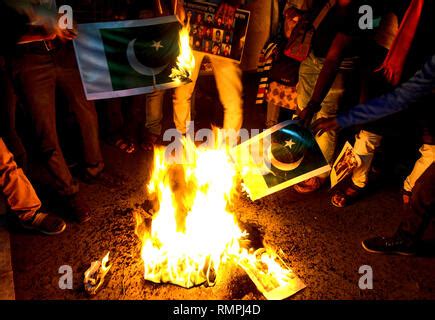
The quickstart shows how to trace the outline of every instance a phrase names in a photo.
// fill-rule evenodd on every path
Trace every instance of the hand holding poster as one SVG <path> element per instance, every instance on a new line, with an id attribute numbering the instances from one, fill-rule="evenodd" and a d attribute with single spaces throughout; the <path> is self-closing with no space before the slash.
<path id="1" fill-rule="evenodd" d="M 295 121 L 286 121 L 271 128 L 234 148 L 231 153 L 233 158 L 240 170 L 246 188 L 250 197 L 253 201 L 274 193 L 313 177 L 320 175 L 327 172 L 331 169 L 324 157 L 312 133 L 307 129 L 301 126 Z"/>
<path id="2" fill-rule="evenodd" d="M 186 23 L 190 22 L 191 28 L 190 37 L 191 47 L 196 51 L 205 53 L 225 59 L 230 59 L 240 63 L 242 58 L 245 42 L 250 16 L 250 12 L 243 10 L 237 10 L 234 19 L 230 18 L 224 18 L 217 15 L 218 5 L 211 3 L 190 1 L 185 3 L 186 17 Z"/>

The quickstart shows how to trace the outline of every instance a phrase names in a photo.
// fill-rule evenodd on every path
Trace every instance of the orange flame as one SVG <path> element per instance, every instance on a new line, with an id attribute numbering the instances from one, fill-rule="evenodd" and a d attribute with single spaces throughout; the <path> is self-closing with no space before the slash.
<path id="1" fill-rule="evenodd" d="M 147 228 L 143 216 L 136 216 L 136 233 L 142 241 L 141 255 L 144 265 L 144 279 L 157 283 L 171 283 L 187 288 L 202 284 L 213 285 L 217 279 L 219 270 L 226 261 L 238 264 L 245 270 L 260 290 L 270 299 L 277 296 L 267 293 L 288 285 L 290 271 L 271 250 L 253 251 L 240 247 L 241 240 L 247 237 L 247 233 L 240 228 L 231 209 L 234 198 L 238 193 L 238 174 L 226 147 L 217 143 L 214 148 L 206 147 L 196 147 L 191 140 L 183 139 L 184 152 L 181 162 L 174 163 L 165 157 L 165 148 L 156 148 L 154 158 L 154 169 L 147 188 L 149 193 L 156 202 L 158 208 L 152 217 L 151 226 Z M 279 299 L 284 295 L 280 292 Z"/>
<path id="2" fill-rule="evenodd" d="M 180 51 L 179 55 L 177 59 L 177 66 L 173 68 L 170 77 L 173 81 L 180 82 L 187 80 L 191 75 L 195 67 L 195 59 L 191 48 L 189 38 L 190 40 L 190 25 L 188 24 L 182 27 L 180 31 L 179 38 L 179 45 Z"/>

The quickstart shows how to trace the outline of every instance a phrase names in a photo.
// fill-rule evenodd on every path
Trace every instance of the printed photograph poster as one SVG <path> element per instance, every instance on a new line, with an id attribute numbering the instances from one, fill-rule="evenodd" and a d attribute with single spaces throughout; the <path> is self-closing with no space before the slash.
<path id="1" fill-rule="evenodd" d="M 342 150 L 336 160 L 332 168 L 330 176 L 331 182 L 331 189 L 338 184 L 351 174 L 354 169 L 361 165 L 361 160 L 359 156 L 355 152 L 352 145 L 347 141 Z"/>
<path id="2" fill-rule="evenodd" d="M 250 197 L 254 201 L 316 176 L 329 172 L 331 168 L 325 159 L 311 131 L 299 125 L 297 121 L 289 120 L 264 131 L 251 139 L 235 147 L 231 151 L 231 155 L 242 176 L 244 186 Z"/>
<path id="3" fill-rule="evenodd" d="M 245 10 L 237 10 L 234 19 L 224 19 L 217 15 L 218 5 L 211 3 L 205 2 L 185 1 L 186 19 L 186 23 L 190 20 L 190 43 L 193 50 L 226 59 L 230 59 L 240 64 L 243 54 L 244 46 L 250 18 L 250 12 Z"/>

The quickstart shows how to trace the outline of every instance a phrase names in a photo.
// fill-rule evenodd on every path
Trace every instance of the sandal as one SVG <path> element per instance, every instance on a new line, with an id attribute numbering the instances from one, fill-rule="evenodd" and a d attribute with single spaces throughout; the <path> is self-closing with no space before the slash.
<path id="1" fill-rule="evenodd" d="M 135 152 L 136 150 L 136 146 L 134 142 L 128 141 L 126 139 L 120 138 L 115 142 L 115 146 L 122 151 L 128 154 L 131 154 Z"/>
<path id="2" fill-rule="evenodd" d="M 152 152 L 154 149 L 156 145 L 160 144 L 160 137 L 157 135 L 153 134 L 149 134 L 140 145 L 141 149 L 147 152 Z"/>
<path id="3" fill-rule="evenodd" d="M 325 180 L 318 177 L 314 177 L 293 186 L 293 188 L 297 193 L 302 194 L 308 194 L 317 191 L 322 185 Z"/>
<path id="4" fill-rule="evenodd" d="M 404 189 L 403 188 L 401 192 L 402 196 L 402 201 L 405 206 L 408 206 L 410 204 L 412 195 L 412 191 L 408 191 Z"/>
<path id="5" fill-rule="evenodd" d="M 332 205 L 339 208 L 343 208 L 353 203 L 360 197 L 364 190 L 364 188 L 361 188 L 355 185 L 351 182 L 350 183 L 334 192 L 333 197 L 332 195 L 331 201 Z"/>

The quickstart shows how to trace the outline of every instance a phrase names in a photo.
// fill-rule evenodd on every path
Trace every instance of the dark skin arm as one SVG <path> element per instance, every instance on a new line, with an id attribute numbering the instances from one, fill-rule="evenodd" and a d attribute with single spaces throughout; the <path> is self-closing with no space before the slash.
<path id="1" fill-rule="evenodd" d="M 321 109 L 321 104 L 331 88 L 339 71 L 339 68 L 343 60 L 345 49 L 351 45 L 352 41 L 352 37 L 342 33 L 338 33 L 335 38 L 331 46 L 325 59 L 323 67 L 320 73 L 313 93 L 310 101 L 306 107 L 301 111 L 299 113 L 299 117 L 302 119 L 304 126 L 308 127 L 311 123 L 313 116 Z"/>

